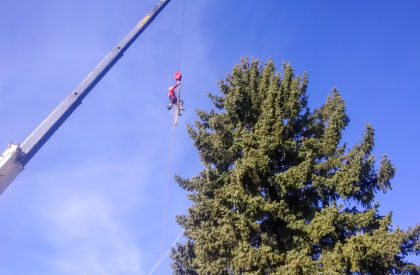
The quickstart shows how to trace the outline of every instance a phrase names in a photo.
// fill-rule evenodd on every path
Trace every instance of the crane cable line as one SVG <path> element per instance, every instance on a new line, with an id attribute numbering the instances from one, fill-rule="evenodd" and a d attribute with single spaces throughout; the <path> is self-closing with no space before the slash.
<path id="1" fill-rule="evenodd" d="M 183 1 L 183 6 L 181 22 L 181 27 L 180 38 L 178 54 L 178 72 L 180 68 L 181 53 L 183 37 L 183 30 L 184 22 L 185 12 L 185 8 L 186 0 Z"/>
<path id="2" fill-rule="evenodd" d="M 174 133 L 177 122 L 177 117 L 179 113 L 179 109 L 173 112 L 173 119 L 171 129 L 169 155 L 166 186 L 164 204 L 164 211 L 162 221 L 162 225 L 160 245 L 160 249 L 159 260 L 153 268 L 150 274 L 157 268 L 158 270 L 158 274 L 160 274 L 160 265 L 164 258 L 169 254 L 169 250 L 162 256 L 163 249 L 164 243 L 165 231 L 166 223 L 167 209 L 169 193 L 169 187 L 171 172 L 172 161 L 173 149 Z M 181 22 L 180 38 L 179 43 L 178 56 L 177 69 L 179 72 L 181 59 L 181 54 L 183 35 L 183 30 L 185 11 L 185 6 L 186 0 L 184 0 L 183 3 Z M 178 102 L 180 99 L 180 93 L 181 85 L 179 85 L 178 90 Z M 171 246 L 173 246 L 176 242 L 181 236 L 183 232 L 181 232 L 174 242 Z M 179 101 L 178 104 L 179 107 Z"/>

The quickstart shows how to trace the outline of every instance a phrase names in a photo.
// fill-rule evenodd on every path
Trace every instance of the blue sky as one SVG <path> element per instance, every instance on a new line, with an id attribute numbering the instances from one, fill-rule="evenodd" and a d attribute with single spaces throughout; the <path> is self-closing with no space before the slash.
<path id="1" fill-rule="evenodd" d="M 173 84 L 173 75 L 177 67 L 178 48 L 183 0 L 173 0 L 84 101 L 80 107 L 29 163 L 24 171 L 0 198 L 0 274 L 147 274 L 158 261 L 169 152 L 171 115 L 166 111 L 167 88 Z M 332 88 L 337 85 L 345 100 L 351 121 L 343 137 L 350 145 L 360 140 L 365 122 L 370 122 L 376 130 L 376 145 L 374 153 L 378 156 L 386 153 L 398 168 L 391 192 L 377 196 L 382 214 L 392 210 L 394 224 L 406 229 L 420 222 L 418 202 L 420 167 L 420 146 L 417 140 L 420 134 L 419 82 L 420 46 L 420 4 L 416 1 L 296 1 L 186 0 L 184 36 L 181 52 L 181 70 L 184 75 L 183 95 L 187 109 L 175 132 L 172 171 L 186 177 L 195 176 L 202 167 L 185 129 L 196 117 L 193 110 L 211 108 L 205 91 L 217 92 L 217 80 L 224 77 L 243 56 L 254 57 L 266 60 L 271 56 L 278 66 L 284 60 L 292 63 L 297 74 L 309 73 L 309 100 L 312 107 L 321 105 Z M 9 140 L 19 144 L 155 4 L 156 0 L 139 0 L 105 1 L 95 0 L 53 1 L 0 1 L 0 146 L 6 147 Z M 173 219 L 176 214 L 185 213 L 189 203 L 183 191 L 171 181 L 169 193 L 165 251 L 181 230 Z M 170 274 L 169 259 L 162 263 L 161 274 Z"/>

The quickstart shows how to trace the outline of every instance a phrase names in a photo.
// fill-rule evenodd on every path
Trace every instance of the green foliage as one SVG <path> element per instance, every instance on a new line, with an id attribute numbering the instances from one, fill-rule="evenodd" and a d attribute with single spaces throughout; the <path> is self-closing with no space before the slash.
<path id="1" fill-rule="evenodd" d="M 375 158 L 372 154 L 374 143 L 374 131 L 371 125 L 367 124 L 361 141 L 351 148 L 341 141 L 343 131 L 350 121 L 344 110 L 346 104 L 335 87 L 321 107 L 311 111 L 307 105 L 307 91 L 308 75 L 296 76 L 290 64 L 284 63 L 280 75 L 271 59 L 265 65 L 257 60 L 244 59 L 219 85 L 222 96 L 208 94 L 216 108 L 209 111 L 199 110 L 195 127 L 189 126 L 188 131 L 199 153 L 205 169 L 197 176 L 191 179 L 176 178 L 179 185 L 190 192 L 188 196 L 193 204 L 186 215 L 177 216 L 177 221 L 185 229 L 186 243 L 178 244 L 172 252 L 174 274 L 346 274 L 357 273 L 380 274 L 410 272 L 418 274 L 418 267 L 404 261 L 404 256 L 420 253 L 419 226 L 406 231 L 391 228 L 391 214 L 380 216 L 373 198 L 376 192 L 391 189 L 390 181 L 396 170 L 386 155 L 382 157 L 379 169 L 375 170 Z"/>

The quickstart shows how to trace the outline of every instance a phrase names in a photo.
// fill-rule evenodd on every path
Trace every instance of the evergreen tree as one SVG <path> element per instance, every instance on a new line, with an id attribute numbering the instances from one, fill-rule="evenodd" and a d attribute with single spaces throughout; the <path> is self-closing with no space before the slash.
<path id="1" fill-rule="evenodd" d="M 296 76 L 290 64 L 282 64 L 282 74 L 278 73 L 272 59 L 263 64 L 257 60 L 244 59 L 219 85 L 222 96 L 208 94 L 216 108 L 209 111 L 196 111 L 199 119 L 188 131 L 205 167 L 198 176 L 191 179 L 176 178 L 179 185 L 189 192 L 188 197 L 193 203 L 186 215 L 177 216 L 177 221 L 185 230 L 186 242 L 172 250 L 173 268 L 175 274 L 348 274 L 356 273 L 381 274 L 408 272 L 419 274 L 419 267 L 406 262 L 404 258 L 411 254 L 419 255 L 420 249 L 419 237 L 420 225 L 406 231 L 391 226 L 391 212 L 384 216 L 379 215 L 378 204 L 374 202 L 375 193 L 379 191 L 385 192 L 391 188 L 390 181 L 396 170 L 386 155 L 381 158 L 379 168 L 375 169 L 375 158 L 372 154 L 374 143 L 374 129 L 367 123 L 362 140 L 350 148 L 341 141 L 343 131 L 350 120 L 345 112 L 345 102 L 335 88 L 322 106 L 311 111 L 307 102 L 307 75 Z"/>

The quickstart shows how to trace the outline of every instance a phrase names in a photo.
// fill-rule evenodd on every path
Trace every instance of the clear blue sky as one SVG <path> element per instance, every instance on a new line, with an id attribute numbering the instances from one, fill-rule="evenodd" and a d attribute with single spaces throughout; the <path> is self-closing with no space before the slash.
<path id="1" fill-rule="evenodd" d="M 183 0 L 173 0 L 84 101 L 82 105 L 31 161 L 23 172 L 0 198 L 0 274 L 147 274 L 158 260 L 169 149 L 171 116 L 166 110 L 168 87 L 173 84 L 173 74 L 177 67 L 178 43 Z M 420 156 L 419 94 L 420 52 L 420 3 L 416 1 L 302 1 L 186 0 L 184 39 L 181 55 L 181 69 L 184 75 L 183 91 L 187 109 L 175 133 L 172 171 L 186 177 L 194 176 L 202 169 L 198 155 L 186 133 L 186 123 L 192 123 L 196 117 L 193 110 L 211 108 L 205 91 L 217 92 L 217 80 L 225 76 L 243 56 L 255 57 L 265 60 L 271 56 L 278 65 L 284 60 L 292 63 L 297 73 L 309 72 L 309 101 L 312 107 L 322 104 L 333 86 L 337 86 L 346 101 L 351 122 L 343 138 L 351 145 L 360 139 L 365 123 L 370 122 L 376 130 L 375 155 L 387 154 L 398 168 L 391 192 L 377 196 L 382 214 L 392 210 L 394 223 L 405 229 L 420 222 L 419 200 Z M 5 148 L 9 140 L 19 144 L 155 4 L 156 0 L 134 0 L 114 1 L 88 0 L 58 1 L 9 1 L 1 0 L 0 23 L 0 147 Z M 185 213 L 189 203 L 183 191 L 171 181 L 165 245 L 165 251 L 181 230 L 173 219 L 176 214 Z M 170 274 L 169 260 L 162 264 L 161 274 Z"/>

